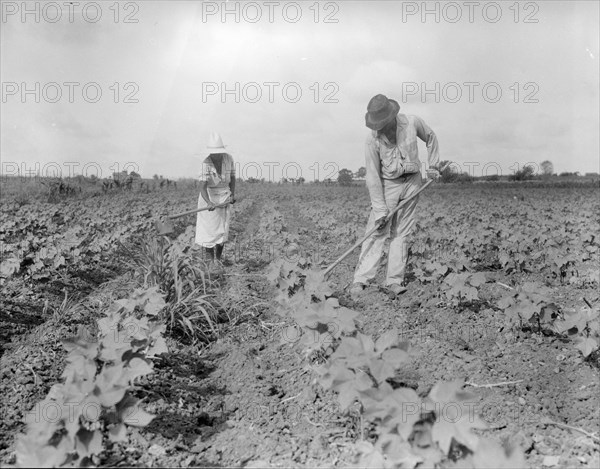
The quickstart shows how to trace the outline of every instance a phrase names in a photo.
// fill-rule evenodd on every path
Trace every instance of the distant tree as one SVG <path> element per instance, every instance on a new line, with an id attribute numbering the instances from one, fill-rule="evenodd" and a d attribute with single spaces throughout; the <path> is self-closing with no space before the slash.
<path id="1" fill-rule="evenodd" d="M 449 160 L 444 160 L 439 163 L 438 167 L 446 167 L 440 173 L 440 182 L 453 182 L 454 179 L 457 172 Z"/>
<path id="2" fill-rule="evenodd" d="M 301 177 L 297 179 L 296 182 L 298 184 L 303 184 L 305 182 L 305 178 Z"/>
<path id="3" fill-rule="evenodd" d="M 520 181 L 533 179 L 535 174 L 535 169 L 532 165 L 527 165 L 522 168 L 522 169 L 515 172 L 510 178 L 511 180 Z"/>
<path id="4" fill-rule="evenodd" d="M 548 160 L 546 160 L 541 163 L 542 174 L 545 176 L 550 176 L 554 174 L 554 170 L 552 162 Z"/>
<path id="5" fill-rule="evenodd" d="M 135 179 L 141 179 L 141 175 L 133 171 L 128 175 L 132 178 Z"/>
<path id="6" fill-rule="evenodd" d="M 105 193 L 109 190 L 113 188 L 113 181 L 109 179 L 104 179 L 102 182 L 102 188 Z"/>
<path id="7" fill-rule="evenodd" d="M 154 180 L 158 180 L 159 178 L 160 177 L 156 174 L 154 174 L 153 177 Z"/>
<path id="8" fill-rule="evenodd" d="M 445 183 L 458 183 L 473 182 L 473 177 L 469 173 L 465 172 L 460 172 L 456 170 L 457 165 L 450 162 L 446 160 L 440 162 L 439 166 L 444 168 L 440 173 L 440 182 Z"/>
<path id="9" fill-rule="evenodd" d="M 456 182 L 463 183 L 472 183 L 474 179 L 474 177 L 467 172 L 461 172 Z"/>
<path id="10" fill-rule="evenodd" d="M 360 178 L 361 179 L 366 177 L 366 168 L 364 167 L 360 167 L 356 173 L 356 178 Z"/>
<path id="11" fill-rule="evenodd" d="M 124 189 L 130 191 L 132 190 L 133 182 L 133 178 L 130 173 L 130 175 L 128 175 L 124 183 Z"/>
<path id="12" fill-rule="evenodd" d="M 119 181 L 119 184 L 123 183 L 126 179 L 128 175 L 126 170 L 119 172 L 113 172 L 113 178 L 115 181 Z"/>
<path id="13" fill-rule="evenodd" d="M 352 182 L 353 178 L 353 174 L 350 170 L 344 168 L 344 169 L 340 170 L 338 174 L 338 178 L 337 179 L 339 184 L 344 185 L 350 185 Z"/>

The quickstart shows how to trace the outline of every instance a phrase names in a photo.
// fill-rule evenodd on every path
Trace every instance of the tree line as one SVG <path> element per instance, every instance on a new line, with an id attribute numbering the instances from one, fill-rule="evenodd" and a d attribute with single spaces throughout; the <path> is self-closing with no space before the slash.
<path id="1" fill-rule="evenodd" d="M 493 181 L 507 180 L 512 181 L 522 181 L 538 179 L 549 179 L 555 177 L 580 177 L 580 172 L 564 172 L 557 175 L 554 171 L 554 167 L 552 162 L 548 160 L 543 161 L 538 168 L 532 164 L 526 165 L 512 174 L 505 176 L 494 174 L 486 176 L 476 177 L 466 172 L 461 172 L 456 169 L 457 165 L 449 161 L 445 160 L 440 162 L 440 167 L 447 166 L 440 173 L 440 182 L 445 183 L 468 183 L 476 180 Z M 339 171 L 337 179 L 337 183 L 341 185 L 350 185 L 357 181 L 363 181 L 367 173 L 365 167 L 361 167 L 355 172 L 345 168 Z M 586 176 L 593 177 L 598 177 L 598 173 L 586 173 Z"/>

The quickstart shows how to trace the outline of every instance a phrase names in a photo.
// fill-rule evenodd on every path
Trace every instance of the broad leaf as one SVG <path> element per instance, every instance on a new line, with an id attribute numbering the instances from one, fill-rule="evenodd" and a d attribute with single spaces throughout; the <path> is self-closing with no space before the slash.
<path id="1" fill-rule="evenodd" d="M 594 350 L 598 349 L 599 345 L 599 340 L 589 337 L 578 337 L 575 341 L 575 347 L 583 353 L 584 357 L 589 356 Z"/>
<path id="2" fill-rule="evenodd" d="M 115 442 L 127 442 L 127 437 L 126 428 L 124 424 L 119 423 L 109 428 L 109 437 L 110 441 Z"/>
<path id="3" fill-rule="evenodd" d="M 76 436 L 75 443 L 75 447 L 78 454 L 81 458 L 88 457 L 102 453 L 102 434 L 99 430 L 89 431 L 84 428 L 80 428 L 80 429 Z"/>
<path id="4" fill-rule="evenodd" d="M 477 287 L 485 283 L 486 283 L 486 278 L 484 273 L 483 272 L 479 272 L 475 274 L 474 274 L 470 277 L 469 282 L 473 287 Z"/>
<path id="5" fill-rule="evenodd" d="M 476 447 L 478 442 L 478 436 L 472 432 L 471 428 L 487 428 L 487 424 L 474 413 L 475 401 L 475 396 L 461 389 L 463 383 L 460 379 L 452 382 L 438 382 L 432 389 L 428 397 L 435 404 L 432 408 L 436 414 L 436 418 L 432 432 L 432 437 L 439 445 L 444 454 L 448 455 L 453 438 L 473 451 Z"/>
<path id="6" fill-rule="evenodd" d="M 391 347 L 397 345 L 399 338 L 399 334 L 396 328 L 394 328 L 386 332 L 380 336 L 377 340 L 375 344 L 375 352 L 380 353 Z"/>
<path id="7" fill-rule="evenodd" d="M 131 385 L 135 379 L 141 376 L 144 376 L 153 372 L 152 366 L 144 360 L 140 358 L 133 358 L 129 363 L 124 369 L 128 380 Z"/>
<path id="8" fill-rule="evenodd" d="M 125 408 L 121 411 L 121 418 L 123 422 L 128 425 L 136 427 L 145 427 L 153 420 L 155 416 L 147 412 L 140 407 L 138 403 L 132 405 Z"/>

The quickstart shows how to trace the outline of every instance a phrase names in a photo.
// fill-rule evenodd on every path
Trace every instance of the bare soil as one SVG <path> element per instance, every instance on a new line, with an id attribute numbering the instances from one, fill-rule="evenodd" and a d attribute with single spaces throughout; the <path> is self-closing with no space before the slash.
<path id="1" fill-rule="evenodd" d="M 364 429 L 357 413 L 340 414 L 333 394 L 319 388 L 305 358 L 282 333 L 285 321 L 274 312 L 273 288 L 263 276 L 270 260 L 267 256 L 239 256 L 231 242 L 223 254 L 229 266 L 216 294 L 245 305 L 245 312 L 233 323 L 221 325 L 220 339 L 210 345 L 186 345 L 169 339 L 170 353 L 155 365 L 155 371 L 135 392 L 144 401 L 146 410 L 157 416 L 145 429 L 129 429 L 130 438 L 127 444 L 108 443 L 101 466 L 174 467 L 328 467 L 353 465 L 354 445 Z M 489 422 L 488 436 L 517 443 L 525 451 L 529 467 L 541 467 L 547 456 L 560 456 L 557 467 L 600 467 L 600 452 L 597 442 L 577 431 L 546 423 L 550 420 L 598 434 L 600 421 L 598 355 L 583 361 L 580 352 L 557 336 L 506 328 L 502 312 L 494 307 L 508 281 L 503 270 L 486 270 L 488 281 L 480 291 L 481 301 L 452 308 L 434 285 L 410 281 L 408 292 L 394 299 L 375 286 L 369 287 L 361 298 L 353 301 L 346 292 L 357 257 L 356 252 L 330 277 L 340 303 L 361 312 L 361 332 L 377 335 L 396 326 L 412 346 L 412 362 L 402 368 L 395 379 L 425 396 L 437 381 L 464 379 L 480 397 L 476 410 Z M 92 325 L 103 305 L 133 289 L 130 274 L 113 268 L 111 274 L 93 269 L 79 276 L 82 312 L 54 319 L 40 315 L 41 297 L 24 292 L 3 297 L 0 340 L 4 351 L 0 368 L 2 404 L 0 459 L 4 465 L 14 463 L 14 436 L 24 429 L 23 416 L 60 379 L 65 353 L 59 340 L 75 333 L 79 324 Z M 301 216 L 296 199 L 283 195 L 277 201 L 278 210 L 283 214 L 287 231 L 297 235 L 303 252 L 320 252 L 325 265 L 346 248 L 332 241 L 330 245 L 316 246 L 313 223 Z M 250 211 L 236 214 L 232 227 L 232 239 L 252 240 L 258 228 L 260 208 L 268 198 L 257 198 Z M 592 288 L 574 293 L 568 286 L 558 286 L 555 293 L 567 302 L 598 301 L 598 292 Z M 55 302 L 59 301 L 60 284 L 54 288 Z M 523 282 L 537 274 L 523 274 Z M 494 384 L 519 381 L 511 385 Z"/>

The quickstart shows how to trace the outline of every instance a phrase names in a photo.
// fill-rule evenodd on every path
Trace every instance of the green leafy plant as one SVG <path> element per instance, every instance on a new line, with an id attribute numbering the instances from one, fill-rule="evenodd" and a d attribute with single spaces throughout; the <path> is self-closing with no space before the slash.
<path id="1" fill-rule="evenodd" d="M 557 249 L 552 249 L 546 256 L 546 262 L 549 266 L 552 273 L 555 278 L 559 278 L 560 282 L 562 283 L 566 281 L 569 268 L 575 266 L 575 257 L 571 254 L 564 255 L 562 252 Z"/>
<path id="2" fill-rule="evenodd" d="M 449 271 L 449 267 L 442 263 L 438 261 L 434 260 L 426 260 L 422 265 L 422 267 L 416 267 L 414 270 L 415 275 L 421 283 L 427 283 L 435 281 L 447 275 Z"/>
<path id="3" fill-rule="evenodd" d="M 461 273 L 451 272 L 444 280 L 444 286 L 443 286 L 446 297 L 455 304 L 458 304 L 469 301 L 474 301 L 479 299 L 478 291 L 478 287 L 486 282 L 486 277 L 482 272 L 474 273 L 467 272 Z"/>
<path id="4" fill-rule="evenodd" d="M 534 282 L 529 282 L 506 295 L 498 302 L 498 306 L 504 310 L 508 322 L 512 325 L 517 325 L 522 328 L 526 326 L 533 327 L 539 332 L 548 331 L 552 333 L 567 334 L 574 342 L 574 346 L 586 357 L 590 356 L 594 351 L 600 349 L 600 324 L 598 308 L 581 308 L 571 311 L 566 314 L 552 301 L 550 289 Z"/>
<path id="5" fill-rule="evenodd" d="M 112 442 L 127 441 L 126 425 L 142 427 L 150 423 L 153 417 L 142 409 L 139 401 L 130 394 L 138 378 L 152 373 L 152 359 L 168 350 L 162 335 L 166 327 L 154 319 L 165 305 L 162 297 L 156 288 L 144 290 L 137 290 L 128 298 L 115 301 L 108 309 L 105 316 L 97 321 L 98 333 L 96 339 L 82 327 L 74 338 L 62 341 L 68 351 L 67 364 L 62 374 L 63 382 L 53 385 L 45 399 L 36 405 L 26 418 L 27 428 L 26 434 L 18 437 L 16 445 L 17 463 L 19 467 L 54 467 L 97 464 L 96 457 L 103 451 L 103 439 L 106 434 Z"/>
<path id="6" fill-rule="evenodd" d="M 326 364 L 316 369 L 317 373 L 320 375 L 319 382 L 324 389 L 332 389 L 338 393 L 338 400 L 342 410 L 347 410 L 360 395 L 360 393 L 372 388 L 376 388 L 394 375 L 397 368 L 408 360 L 408 344 L 399 342 L 399 335 L 397 330 L 391 330 L 384 334 L 376 341 L 369 336 L 358 333 L 356 337 L 344 337 L 336 350 L 330 357 Z"/>
<path id="7" fill-rule="evenodd" d="M 332 290 L 321 271 L 317 268 L 311 268 L 310 263 L 304 259 L 294 263 L 280 259 L 272 263 L 266 277 L 279 288 L 277 313 L 294 321 L 293 325 L 288 326 L 283 332 L 281 341 L 292 342 L 302 347 L 308 355 L 317 350 L 327 355 L 331 353 L 342 335 L 351 333 L 356 330 L 355 319 L 358 315 L 356 312 L 341 306 L 336 298 L 332 297 Z"/>
<path id="8" fill-rule="evenodd" d="M 523 467 L 524 457 L 523 452 L 513 448 L 503 448 L 499 443 L 478 437 L 472 430 L 487 428 L 487 424 L 475 413 L 476 395 L 463 390 L 463 381 L 438 382 L 426 398 L 420 398 L 414 390 L 402 387 L 394 389 L 388 382 L 381 382 L 375 387 L 368 387 L 366 382 L 359 385 L 347 381 L 342 386 L 334 380 L 332 385 L 340 388 L 343 393 L 351 387 L 362 408 L 362 416 L 373 430 L 369 438 L 358 441 L 356 445 L 359 466 L 373 468 L 414 468 L 418 466 L 446 466 L 445 461 L 465 467 L 485 467 L 489 454 L 494 454 L 494 467 L 504 468 Z"/>
<path id="9" fill-rule="evenodd" d="M 462 390 L 463 382 L 437 383 L 426 399 L 421 399 L 414 390 L 402 387 L 393 388 L 394 379 L 399 367 L 408 362 L 408 344 L 400 341 L 398 331 L 391 330 L 381 335 L 377 340 L 356 330 L 356 312 L 340 307 L 322 273 L 312 268 L 309 260 L 301 259 L 297 262 L 273 261 L 266 277 L 278 288 L 278 313 L 287 318 L 292 318 L 303 340 L 297 340 L 305 350 L 323 350 L 321 342 L 313 339 L 312 332 L 330 332 L 328 324 L 332 319 L 341 326 L 326 350 L 324 363 L 314 365 L 317 381 L 323 388 L 337 392 L 337 400 L 342 411 L 349 412 L 354 405 L 358 404 L 360 415 L 372 430 L 369 441 L 365 441 L 361 422 L 360 440 L 356 446 L 360 465 L 364 467 L 415 468 L 419 462 L 432 467 L 444 460 L 460 461 L 468 467 L 485 462 L 486 452 L 495 453 L 495 464 L 499 467 L 521 466 L 524 461 L 522 452 L 504 450 L 499 444 L 481 439 L 471 430 L 487 427 L 473 411 L 474 396 Z M 466 267 L 460 257 L 452 266 L 454 273 L 450 274 L 446 289 L 449 298 L 458 302 L 477 299 L 477 288 L 487 280 L 482 273 L 458 273 Z M 447 415 L 448 408 L 457 409 L 460 415 Z M 437 266 L 433 266 L 442 276 L 448 272 Z"/>
<path id="10" fill-rule="evenodd" d="M 513 325 L 518 324 L 521 328 L 525 325 L 536 326 L 538 331 L 545 329 L 552 328 L 555 321 L 559 316 L 558 309 L 551 299 L 551 292 L 549 288 L 534 282 L 527 282 L 513 291 L 507 294 L 499 300 L 498 307 L 502 309 L 506 315 L 507 321 Z"/>
<path id="11" fill-rule="evenodd" d="M 557 321 L 556 328 L 558 332 L 563 333 L 565 332 L 574 339 L 574 346 L 586 357 L 590 356 L 592 353 L 600 348 L 600 308 L 580 308 L 580 309 L 565 316 L 563 321 Z"/>
<path id="12" fill-rule="evenodd" d="M 160 313 L 160 319 L 166 323 L 169 334 L 185 338 L 190 341 L 209 341 L 217 336 L 216 326 L 222 314 L 213 294 L 209 293 L 210 288 L 215 284 L 207 265 L 202 259 L 200 254 L 196 255 L 189 249 L 194 235 L 193 227 L 188 227 L 177 239 L 171 240 L 166 237 L 146 237 L 133 246 L 122 246 L 123 250 L 128 253 L 129 262 L 135 270 L 136 274 L 145 287 L 155 286 L 165 294 L 167 305 Z"/>

